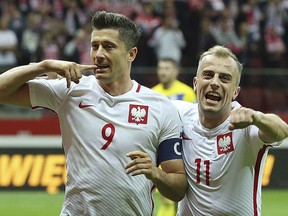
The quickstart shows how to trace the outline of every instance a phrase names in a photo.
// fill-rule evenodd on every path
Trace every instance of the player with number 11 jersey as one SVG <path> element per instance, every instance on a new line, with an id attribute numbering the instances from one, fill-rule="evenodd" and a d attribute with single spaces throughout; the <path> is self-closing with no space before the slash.
<path id="1" fill-rule="evenodd" d="M 262 175 L 268 151 L 272 144 L 266 144 L 260 140 L 257 127 L 252 125 L 242 130 L 229 130 L 229 117 L 220 125 L 212 129 L 205 128 L 199 121 L 198 108 L 198 104 L 189 103 L 184 101 L 172 101 L 177 106 L 183 126 L 183 159 L 188 179 L 189 188 L 184 199 L 179 202 L 177 215 L 182 216 L 213 216 L 250 215 L 261 216 L 261 185 Z M 232 102 L 232 109 L 240 108 L 239 102 Z M 281 143 L 274 143 L 273 146 L 278 145 Z"/>

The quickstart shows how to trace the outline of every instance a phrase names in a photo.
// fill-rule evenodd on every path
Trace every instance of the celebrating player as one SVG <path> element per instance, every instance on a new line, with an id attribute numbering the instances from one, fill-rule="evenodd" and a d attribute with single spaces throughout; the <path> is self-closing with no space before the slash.
<path id="1" fill-rule="evenodd" d="M 178 205 L 178 216 L 219 216 L 230 215 L 239 216 L 248 215 L 261 216 L 261 182 L 264 165 L 268 150 L 273 146 L 280 145 L 282 140 L 288 137 L 288 125 L 276 115 L 264 113 L 240 106 L 238 102 L 232 102 L 240 92 L 239 84 L 242 70 L 242 65 L 230 50 L 221 46 L 216 46 L 201 55 L 196 76 L 194 80 L 194 88 L 196 92 L 198 103 L 194 104 L 183 101 L 174 101 L 179 111 L 184 128 L 183 141 L 183 159 L 188 179 L 188 189 L 184 198 Z"/>
<path id="2" fill-rule="evenodd" d="M 95 13 L 92 19 L 91 48 L 90 54 L 93 65 L 82 65 L 71 62 L 56 60 L 44 60 L 38 63 L 16 67 L 0 75 L 0 102 L 2 103 L 34 108 L 41 107 L 48 108 L 58 113 L 62 136 L 62 142 L 65 153 L 67 166 L 67 180 L 64 202 L 60 216 L 99 215 L 116 215 L 122 216 L 143 215 L 147 216 L 153 214 L 153 206 L 152 195 L 156 185 L 162 195 L 174 201 L 180 201 L 184 196 L 187 184 L 181 153 L 180 122 L 176 109 L 168 99 L 139 84 L 130 77 L 131 65 L 137 54 L 137 42 L 141 34 L 135 23 L 123 15 L 101 11 Z M 67 79 L 33 79 L 46 72 L 55 72 Z M 95 75 L 82 77 L 82 70 L 94 70 Z M 157 167 L 161 163 L 162 170 Z"/>

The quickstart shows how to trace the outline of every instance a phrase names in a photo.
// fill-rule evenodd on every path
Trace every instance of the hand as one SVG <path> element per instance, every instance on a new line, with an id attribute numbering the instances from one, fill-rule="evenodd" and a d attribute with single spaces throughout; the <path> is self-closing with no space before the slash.
<path id="1" fill-rule="evenodd" d="M 55 72 L 48 72 L 44 74 L 46 75 L 45 76 L 41 76 L 34 78 L 37 79 L 47 79 L 45 80 L 54 79 L 59 79 L 59 80 L 64 78 L 66 78 L 61 76 Z"/>
<path id="2" fill-rule="evenodd" d="M 126 172 L 127 174 L 131 174 L 132 176 L 136 176 L 142 174 L 144 174 L 145 175 L 147 179 L 154 180 L 152 179 L 156 178 L 158 172 L 158 168 L 155 166 L 154 166 L 150 157 L 147 153 L 139 151 L 132 151 L 134 152 L 129 152 L 127 155 L 132 161 L 125 166 Z"/>
<path id="3" fill-rule="evenodd" d="M 231 111 L 230 116 L 230 122 L 229 129 L 231 130 L 245 128 L 249 126 L 249 125 L 256 124 L 260 119 L 260 115 L 261 113 L 249 108 L 242 107 Z"/>
<path id="4" fill-rule="evenodd" d="M 66 78 L 67 84 L 67 88 L 69 88 L 71 84 L 71 80 L 72 81 L 76 83 L 79 83 L 80 78 L 81 80 L 82 75 L 81 71 L 93 69 L 96 69 L 97 66 L 95 65 L 84 65 L 78 64 L 74 62 L 65 61 L 59 60 L 44 60 L 43 63 L 43 67 L 50 72 L 55 72 L 59 75 Z"/>
<path id="5" fill-rule="evenodd" d="M 60 79 L 65 78 L 63 77 L 58 74 L 54 72 L 47 72 L 46 75 L 46 79 Z"/>

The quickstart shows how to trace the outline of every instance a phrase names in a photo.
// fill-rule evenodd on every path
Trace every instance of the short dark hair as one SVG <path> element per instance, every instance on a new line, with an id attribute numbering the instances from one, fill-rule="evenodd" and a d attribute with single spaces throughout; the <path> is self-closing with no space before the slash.
<path id="1" fill-rule="evenodd" d="M 124 42 L 127 48 L 127 49 L 131 49 L 132 47 L 136 47 L 139 39 L 141 36 L 141 31 L 139 26 L 133 21 L 129 18 L 121 14 L 103 11 L 99 11 L 94 13 L 91 20 L 92 30 L 99 29 L 99 30 L 104 29 L 113 29 L 118 31 L 120 39 Z"/>

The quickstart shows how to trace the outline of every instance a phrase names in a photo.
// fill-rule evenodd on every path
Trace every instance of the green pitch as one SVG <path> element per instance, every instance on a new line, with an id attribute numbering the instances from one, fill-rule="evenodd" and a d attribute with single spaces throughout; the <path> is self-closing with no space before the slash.
<path id="1" fill-rule="evenodd" d="M 60 212 L 64 194 L 62 192 L 54 195 L 50 195 L 44 192 L 6 192 L 0 191 L 0 215 L 3 216 L 42 216 L 58 216 Z M 288 190 L 271 190 L 265 189 L 263 191 L 262 212 L 262 216 L 269 216 L 273 215 L 282 216 L 287 216 L 288 208 L 287 202 L 288 200 Z M 155 201 L 155 209 L 157 212 L 158 206 L 157 207 L 158 198 L 156 194 Z"/>

